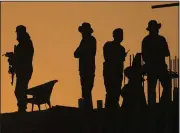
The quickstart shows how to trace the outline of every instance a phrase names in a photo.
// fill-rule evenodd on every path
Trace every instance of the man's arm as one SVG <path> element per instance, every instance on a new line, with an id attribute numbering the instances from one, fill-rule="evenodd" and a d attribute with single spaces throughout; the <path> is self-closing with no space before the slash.
<path id="1" fill-rule="evenodd" d="M 79 46 L 74 53 L 74 57 L 76 58 L 80 58 L 80 46 Z"/>
<path id="2" fill-rule="evenodd" d="M 81 48 L 81 55 L 83 56 L 90 57 L 94 57 L 96 54 L 96 39 L 93 37 L 87 40 L 86 41 L 83 45 L 83 48 Z"/>
<path id="3" fill-rule="evenodd" d="M 74 56 L 76 58 L 80 58 L 80 56 L 82 52 L 82 44 L 80 42 L 80 44 L 76 50 L 75 49 Z"/>
<path id="4" fill-rule="evenodd" d="M 165 57 L 166 57 L 170 56 L 170 52 L 168 46 L 166 39 L 163 37 L 162 41 L 163 39 L 163 42 L 164 46 L 163 44 L 164 48 L 163 46 Z"/>
<path id="5" fill-rule="evenodd" d="M 108 48 L 109 44 L 107 41 L 104 45 L 103 49 L 103 53 L 105 61 L 106 61 L 110 58 L 112 57 L 110 57 L 111 55 L 109 50 L 111 49 Z"/>
<path id="6" fill-rule="evenodd" d="M 124 47 L 123 48 L 123 56 L 124 54 L 122 62 L 123 60 L 124 62 L 127 54 Z"/>
<path id="7" fill-rule="evenodd" d="M 143 39 L 142 44 L 141 50 L 142 54 L 142 57 L 144 62 L 148 62 L 148 55 L 149 57 L 148 52 L 147 45 L 146 41 L 148 40 Z"/>
<path id="8" fill-rule="evenodd" d="M 91 56 L 95 56 L 96 54 L 96 40 L 97 39 L 93 38 L 90 45 L 92 45 L 91 53 L 89 53 L 93 55 Z"/>
<path id="9" fill-rule="evenodd" d="M 27 64 L 25 63 L 30 64 L 28 63 L 32 62 L 32 60 L 34 53 L 34 49 L 32 41 L 28 41 L 30 42 L 27 42 L 27 46 L 24 46 L 22 50 L 21 48 L 21 53 L 22 59 L 21 57 L 21 62 Z"/>

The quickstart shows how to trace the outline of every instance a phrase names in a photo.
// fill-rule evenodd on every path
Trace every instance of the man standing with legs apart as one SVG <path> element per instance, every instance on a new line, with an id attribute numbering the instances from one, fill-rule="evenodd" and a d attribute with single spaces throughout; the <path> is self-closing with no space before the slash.
<path id="1" fill-rule="evenodd" d="M 78 30 L 82 35 L 82 39 L 79 46 L 74 53 L 74 57 L 79 59 L 79 68 L 81 84 L 82 88 L 82 92 L 83 104 L 85 109 L 93 109 L 92 96 L 92 94 L 91 94 L 94 83 L 95 71 L 95 64 L 96 46 L 96 39 L 92 36 L 93 30 L 90 24 L 85 22 L 85 23 L 82 24 L 82 26 L 79 26 Z"/>
<path id="2" fill-rule="evenodd" d="M 119 108 L 119 98 L 121 90 L 122 81 L 123 79 L 123 75 L 124 63 L 126 55 L 125 49 L 121 44 L 121 43 L 123 40 L 123 30 L 119 28 L 113 31 L 113 36 L 114 40 L 105 43 L 103 50 L 105 62 L 104 63 L 103 70 L 104 82 L 106 90 L 106 94 L 105 107 L 108 108 Z"/>
<path id="3" fill-rule="evenodd" d="M 155 105 L 156 101 L 156 94 L 155 92 L 157 80 L 159 79 L 163 88 L 163 90 L 161 98 L 160 103 L 167 105 L 170 103 L 171 99 L 171 87 L 172 87 L 171 83 L 171 79 L 167 69 L 167 66 L 164 58 L 170 56 L 170 54 L 166 40 L 163 36 L 159 35 L 159 30 L 161 27 L 161 23 L 157 23 L 157 21 L 156 20 L 152 20 L 150 21 L 149 21 L 147 29 L 145 29 L 149 31 L 149 34 L 143 39 L 142 44 L 142 56 L 145 63 L 145 67 L 147 72 L 148 84 L 148 104 L 151 105 Z"/>
<path id="4" fill-rule="evenodd" d="M 28 84 L 33 72 L 33 66 L 32 64 L 34 52 L 33 44 L 29 35 L 26 31 L 26 27 L 22 25 L 20 25 L 16 27 L 17 39 L 17 40 L 19 43 L 16 47 L 15 51 L 14 52 L 14 57 L 13 59 L 15 71 L 16 76 L 16 80 L 15 95 L 17 99 L 18 111 L 21 112 L 25 112 L 27 107 L 27 98 L 26 91 L 28 88 Z"/>

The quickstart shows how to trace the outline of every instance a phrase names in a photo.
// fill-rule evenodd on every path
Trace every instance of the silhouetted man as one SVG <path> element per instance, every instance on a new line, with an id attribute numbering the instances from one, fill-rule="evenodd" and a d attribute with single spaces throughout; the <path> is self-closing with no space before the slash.
<path id="1" fill-rule="evenodd" d="M 104 82 L 106 90 L 106 94 L 105 107 L 108 108 L 119 108 L 119 99 L 123 77 L 123 73 L 124 63 L 126 55 L 125 49 L 121 44 L 121 43 L 123 40 L 123 30 L 119 28 L 113 31 L 113 36 L 114 40 L 105 43 L 103 50 L 105 62 L 104 63 L 103 70 Z"/>
<path id="2" fill-rule="evenodd" d="M 74 53 L 74 57 L 77 58 L 79 58 L 79 67 L 80 77 L 82 89 L 82 96 L 83 100 L 84 108 L 91 109 L 93 109 L 92 97 L 91 92 L 94 84 L 95 70 L 95 64 L 96 46 L 96 39 L 92 36 L 93 30 L 91 27 L 92 26 L 88 23 L 83 23 L 81 27 L 80 25 L 78 29 L 82 35 L 82 39 L 79 46 Z"/>
<path id="3" fill-rule="evenodd" d="M 166 103 L 171 101 L 171 81 L 170 76 L 168 72 L 167 67 L 165 60 L 165 56 L 166 57 L 170 56 L 170 54 L 166 40 L 163 36 L 159 35 L 159 30 L 161 27 L 161 23 L 157 23 L 157 21 L 156 20 L 152 20 L 150 21 L 149 21 L 147 29 L 145 29 L 149 31 L 149 35 L 148 35 L 143 39 L 142 44 L 142 54 L 143 60 L 144 60 L 148 78 L 148 104 L 150 105 L 154 105 L 156 102 L 156 95 L 155 91 L 156 85 L 158 79 L 160 80 L 162 87 L 163 85 L 163 90 L 161 100 L 160 102 L 162 103 Z"/>
<path id="4" fill-rule="evenodd" d="M 34 51 L 33 44 L 29 35 L 26 31 L 26 27 L 22 25 L 20 25 L 16 27 L 17 39 L 17 40 L 19 43 L 16 47 L 15 51 L 14 52 L 14 65 L 16 77 L 16 84 L 15 91 L 15 95 L 17 99 L 18 111 L 21 112 L 25 112 L 27 107 L 27 102 L 26 90 L 28 89 L 28 85 L 29 81 L 31 78 L 33 70 L 33 66 L 32 64 Z"/>
<path id="5" fill-rule="evenodd" d="M 127 67 L 124 71 L 125 76 L 129 79 L 128 82 L 128 84 L 124 85 L 123 90 L 122 88 L 121 94 L 123 97 L 123 102 L 121 107 L 123 107 L 127 109 L 133 110 L 134 109 L 139 109 L 137 110 L 145 109 L 146 105 L 146 101 L 144 93 L 144 89 L 142 84 L 144 80 L 143 78 L 144 72 L 143 66 L 141 64 L 141 53 L 137 53 L 133 60 L 132 66 Z"/>

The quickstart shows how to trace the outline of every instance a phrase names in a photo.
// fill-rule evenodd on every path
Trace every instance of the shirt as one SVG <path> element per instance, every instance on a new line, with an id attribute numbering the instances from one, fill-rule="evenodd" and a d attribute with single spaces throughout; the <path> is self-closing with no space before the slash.
<path id="1" fill-rule="evenodd" d="M 79 70 L 82 75 L 89 74 L 94 74 L 95 72 L 95 63 L 96 47 L 96 39 L 92 36 L 88 36 L 90 37 L 86 37 L 82 39 L 79 46 L 76 50 L 74 54 L 75 57 L 78 58 L 79 58 Z"/>
<path id="2" fill-rule="evenodd" d="M 104 69 L 107 69 L 111 71 L 116 70 L 122 72 L 123 72 L 124 65 L 123 64 L 125 60 L 126 55 L 125 48 L 121 45 L 117 44 L 116 45 L 114 41 L 110 41 L 112 42 L 106 42 L 103 48 L 104 59 L 105 59 L 104 65 Z"/>
<path id="3" fill-rule="evenodd" d="M 143 59 L 147 65 L 156 67 L 161 67 L 166 66 L 165 57 L 170 56 L 170 51 L 169 53 L 168 45 L 165 38 L 163 36 L 159 35 L 148 35 L 143 39 L 142 44 L 142 55 Z"/>

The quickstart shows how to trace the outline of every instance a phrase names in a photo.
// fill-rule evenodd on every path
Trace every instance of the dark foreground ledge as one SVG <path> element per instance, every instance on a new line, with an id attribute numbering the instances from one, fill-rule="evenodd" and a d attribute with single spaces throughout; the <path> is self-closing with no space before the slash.
<path id="1" fill-rule="evenodd" d="M 116 110 L 112 111 L 103 109 L 99 110 L 87 111 L 76 108 L 59 106 L 57 106 L 48 110 L 24 113 L 23 114 L 15 112 L 16 113 L 9 113 L 1 114 L 1 133 L 178 133 L 178 108 L 172 106 L 171 112 L 167 115 L 164 110 L 162 110 L 157 106 L 151 109 L 147 109 L 139 111 L 130 111 L 123 109 Z"/>

